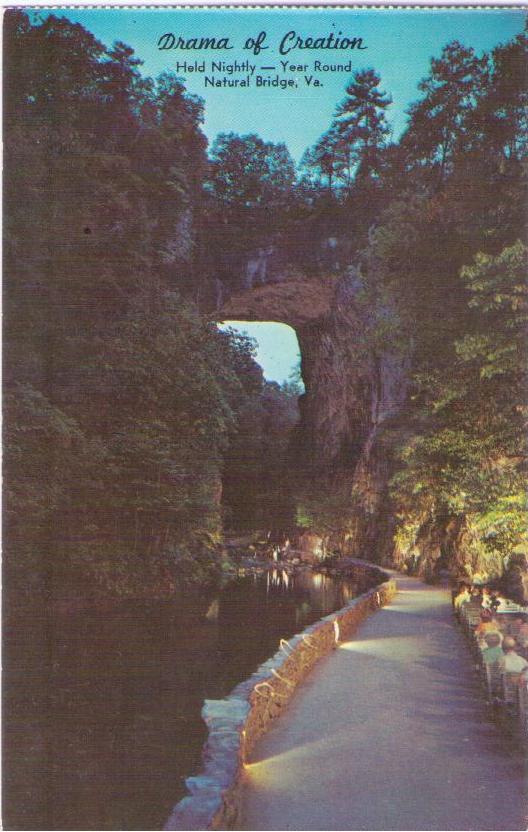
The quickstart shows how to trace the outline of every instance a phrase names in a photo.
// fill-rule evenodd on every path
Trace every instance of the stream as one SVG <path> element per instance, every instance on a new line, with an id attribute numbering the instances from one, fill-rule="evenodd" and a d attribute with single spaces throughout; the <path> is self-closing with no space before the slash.
<path id="1" fill-rule="evenodd" d="M 305 570 L 289 572 L 279 568 L 237 578 L 209 602 L 188 599 L 183 607 L 171 601 L 123 602 L 106 613 L 91 610 L 52 616 L 35 614 L 7 633 L 8 652 L 16 656 L 4 681 L 5 703 L 4 753 L 11 755 L 4 786 L 4 821 L 10 829 L 161 829 L 174 804 L 185 794 L 184 779 L 199 770 L 206 731 L 200 715 L 204 698 L 222 698 L 277 650 L 280 638 L 287 638 L 323 616 L 340 607 L 365 589 L 350 581 Z"/>

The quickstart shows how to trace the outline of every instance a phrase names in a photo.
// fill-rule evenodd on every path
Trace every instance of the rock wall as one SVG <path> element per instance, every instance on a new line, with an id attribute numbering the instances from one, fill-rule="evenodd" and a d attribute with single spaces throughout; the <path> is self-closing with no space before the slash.
<path id="1" fill-rule="evenodd" d="M 396 568 L 431 581 L 437 577 L 440 569 L 447 569 L 454 580 L 465 580 L 471 583 L 494 583 L 509 597 L 521 604 L 528 604 L 528 554 L 523 551 L 514 551 L 505 560 L 499 552 L 493 553 L 482 545 L 478 529 L 472 528 L 470 516 L 442 519 L 425 516 L 417 526 L 413 541 L 409 541 L 405 548 L 395 547 L 391 559 Z"/>
<path id="2" fill-rule="evenodd" d="M 229 696 L 222 700 L 206 700 L 202 713 L 210 731 L 204 750 L 204 767 L 200 775 L 188 778 L 186 782 L 190 794 L 177 804 L 165 826 L 165 830 L 188 830 L 229 829 L 235 826 L 239 813 L 241 779 L 243 775 L 244 765 L 256 741 L 282 713 L 295 692 L 296 688 L 320 658 L 335 649 L 339 642 L 350 638 L 361 621 L 391 599 L 396 591 L 396 583 L 380 570 L 363 563 L 351 562 L 347 570 L 354 574 L 369 572 L 379 585 L 353 600 L 340 610 L 324 618 L 288 641 L 282 640 L 279 651 L 259 668 L 248 680 L 237 686 Z"/>
<path id="3" fill-rule="evenodd" d="M 393 517 L 388 491 L 388 483 L 394 471 L 393 453 L 398 417 L 407 403 L 410 362 L 408 355 L 398 355 L 388 350 L 375 351 L 370 345 L 372 321 L 361 302 L 362 282 L 357 272 L 349 271 L 337 284 L 329 313 L 325 319 L 297 329 L 302 357 L 302 372 L 307 392 L 300 402 L 301 422 L 297 443 L 305 465 L 307 478 L 328 478 L 330 489 L 337 476 L 348 483 L 349 501 L 345 524 L 333 542 L 343 553 L 358 557 L 369 551 L 380 562 L 387 562 L 390 546 Z"/>
<path id="4" fill-rule="evenodd" d="M 507 596 L 512 598 L 521 604 L 528 605 L 528 554 L 525 552 L 514 552 L 510 557 L 503 580 L 504 589 Z"/>
<path id="5" fill-rule="evenodd" d="M 373 552 L 377 562 L 387 562 L 392 528 L 392 515 L 388 494 L 388 483 L 393 471 L 392 447 L 384 431 L 396 418 L 406 403 L 408 389 L 409 357 L 371 346 L 370 336 L 374 320 L 380 311 L 373 311 L 364 300 L 364 286 L 359 273 L 352 268 L 338 276 L 335 263 L 328 263 L 328 270 L 311 277 L 285 264 L 275 250 L 262 252 L 246 264 L 250 274 L 244 290 L 232 292 L 216 315 L 221 319 L 284 322 L 296 328 L 301 354 L 301 369 L 306 391 L 299 401 L 301 420 L 293 442 L 292 465 L 306 482 L 320 482 L 323 490 L 331 491 L 338 476 L 348 490 L 349 496 L 345 522 L 332 541 L 333 547 L 353 556 L 362 556 L 365 551 Z M 326 245 L 325 256 L 338 256 L 339 248 Z M 282 274 L 270 265 L 282 262 Z M 328 531 L 315 526 L 315 534 Z"/>

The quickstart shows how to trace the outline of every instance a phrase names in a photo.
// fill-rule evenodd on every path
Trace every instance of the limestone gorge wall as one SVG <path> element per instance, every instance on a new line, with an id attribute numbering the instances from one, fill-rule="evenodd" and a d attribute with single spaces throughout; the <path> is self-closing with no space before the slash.
<path id="1" fill-rule="evenodd" d="M 300 400 L 301 421 L 293 441 L 292 468 L 298 473 L 296 484 L 301 494 L 305 491 L 307 512 L 314 532 L 319 532 L 328 546 L 353 556 L 361 556 L 379 562 L 388 562 L 393 521 L 388 495 L 388 482 L 392 474 L 394 438 L 390 434 L 407 399 L 409 368 L 408 358 L 382 350 L 376 355 L 365 342 L 372 313 L 361 302 L 362 282 L 356 270 L 350 269 L 343 273 L 341 265 L 347 255 L 336 238 L 321 239 L 318 253 L 311 252 L 311 264 L 306 264 L 306 253 L 293 246 L 293 253 L 301 265 L 292 263 L 284 253 L 271 245 L 263 247 L 238 265 L 229 283 L 223 281 L 215 314 L 218 319 L 246 321 L 276 321 L 288 324 L 296 330 L 301 351 L 301 368 L 306 391 Z"/>
<path id="2" fill-rule="evenodd" d="M 298 545 L 308 555 L 311 549 L 315 557 L 332 551 L 402 568 L 431 580 L 441 568 L 448 568 L 454 575 L 479 580 L 502 576 L 504 565 L 499 559 L 492 563 L 472 533 L 471 518 L 423 518 L 412 541 L 402 549 L 395 545 L 396 508 L 391 502 L 388 485 L 397 467 L 396 450 L 412 431 L 413 409 L 409 394 L 412 365 L 411 346 L 406 354 L 398 354 L 367 337 L 374 318 L 386 313 L 366 301 L 360 273 L 344 264 L 353 263 L 355 255 L 346 242 L 346 236 L 314 235 L 310 238 L 293 235 L 286 240 L 280 237 L 237 259 L 229 255 L 216 276 L 215 300 L 210 311 L 217 319 L 247 321 L 276 321 L 288 324 L 296 330 L 301 351 L 302 374 L 306 390 L 299 402 L 301 419 L 292 442 L 291 468 L 300 525 L 307 528 Z M 512 553 L 505 577 L 505 588 L 515 598 L 528 600 L 526 553 Z"/>
<path id="3" fill-rule="evenodd" d="M 503 589 L 509 597 L 523 604 L 528 603 L 528 556 L 524 550 L 514 550 L 504 563 L 500 555 L 485 550 L 482 546 L 478 530 L 474 528 L 471 516 L 463 516 L 455 518 L 437 518 L 435 523 L 429 517 L 423 517 L 417 526 L 414 538 L 403 549 L 396 545 L 392 551 L 392 559 L 394 566 L 420 575 L 428 579 L 433 579 L 439 567 L 447 567 L 453 575 L 480 583 L 500 577 Z"/>

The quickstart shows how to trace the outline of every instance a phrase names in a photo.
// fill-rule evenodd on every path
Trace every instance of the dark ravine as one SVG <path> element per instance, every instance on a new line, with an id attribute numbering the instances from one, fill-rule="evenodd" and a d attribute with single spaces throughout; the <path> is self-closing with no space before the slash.
<path id="1" fill-rule="evenodd" d="M 275 241 L 231 265 L 231 280 L 223 281 L 212 316 L 218 319 L 283 322 L 294 328 L 298 336 L 305 393 L 299 398 L 300 420 L 292 445 L 292 465 L 300 471 L 296 484 L 315 483 L 321 494 L 341 492 L 341 511 L 336 514 L 330 531 L 323 521 L 309 529 L 323 540 L 324 550 L 354 557 L 367 556 L 377 563 L 404 570 L 428 580 L 435 579 L 441 569 L 448 569 L 453 578 L 478 579 L 480 572 L 495 580 L 501 578 L 505 591 L 521 602 L 528 601 L 528 566 L 526 554 L 514 555 L 506 567 L 499 556 L 495 563 L 471 546 L 471 533 L 463 519 L 425 517 L 411 546 L 402 552 L 394 542 L 397 508 L 391 500 L 390 481 L 398 469 L 398 449 L 412 432 L 413 414 L 410 392 L 413 369 L 413 339 L 398 353 L 392 348 L 372 345 L 371 332 L 374 321 L 389 317 L 388 310 L 365 301 L 363 280 L 358 268 L 342 266 L 358 257 L 347 245 L 346 236 L 318 235 L 308 243 Z"/>
<path id="2" fill-rule="evenodd" d="M 186 783 L 190 794 L 176 805 L 164 828 L 170 830 L 233 829 L 239 815 L 240 790 L 245 763 L 256 741 L 280 715 L 295 692 L 297 686 L 321 657 L 335 649 L 339 642 L 350 637 L 362 619 L 389 601 L 396 592 L 396 584 L 386 573 L 364 562 L 349 560 L 342 563 L 342 573 L 355 578 L 359 573 L 371 575 L 378 584 L 336 612 L 327 616 L 287 641 L 282 641 L 279 651 L 267 661 L 246 681 L 237 686 L 224 700 L 206 700 L 202 713 L 209 731 L 203 754 L 204 766 L 200 775 L 186 779 Z"/>
<path id="3" fill-rule="evenodd" d="M 220 294 L 222 303 L 212 314 L 219 320 L 276 321 L 291 325 L 297 333 L 301 354 L 301 369 L 306 391 L 299 401 L 301 420 L 294 443 L 299 449 L 295 460 L 300 466 L 305 479 L 320 481 L 323 489 L 338 477 L 349 496 L 347 513 L 340 528 L 329 541 L 330 547 L 344 555 L 362 557 L 365 552 L 374 552 L 376 562 L 390 564 L 392 519 L 387 485 L 393 472 L 394 436 L 387 438 L 385 428 L 395 424 L 408 398 L 410 358 L 387 350 L 376 354 L 366 344 L 374 312 L 362 302 L 363 283 L 358 270 L 341 271 L 342 244 L 336 237 L 321 239 L 314 272 L 287 262 L 287 255 L 270 245 L 238 265 L 239 275 L 233 284 L 224 284 Z M 291 257 L 299 257 L 299 251 L 294 247 Z"/>

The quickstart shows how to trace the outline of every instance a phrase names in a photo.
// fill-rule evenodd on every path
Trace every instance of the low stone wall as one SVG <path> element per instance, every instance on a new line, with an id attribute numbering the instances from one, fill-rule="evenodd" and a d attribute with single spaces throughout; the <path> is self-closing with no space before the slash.
<path id="1" fill-rule="evenodd" d="M 185 781 L 190 794 L 176 805 L 164 830 L 194 830 L 231 829 L 236 823 L 239 813 L 241 778 L 245 761 L 257 740 L 281 714 L 300 683 L 321 657 L 329 653 L 342 641 L 348 640 L 364 618 L 392 599 L 396 592 L 396 582 L 379 569 L 362 562 L 349 560 L 344 574 L 357 575 L 368 570 L 380 583 L 339 610 L 325 617 L 288 641 L 282 640 L 279 651 L 267 661 L 247 680 L 238 685 L 229 696 L 221 700 L 205 700 L 202 714 L 210 732 L 203 751 L 204 766 L 201 773 Z"/>

